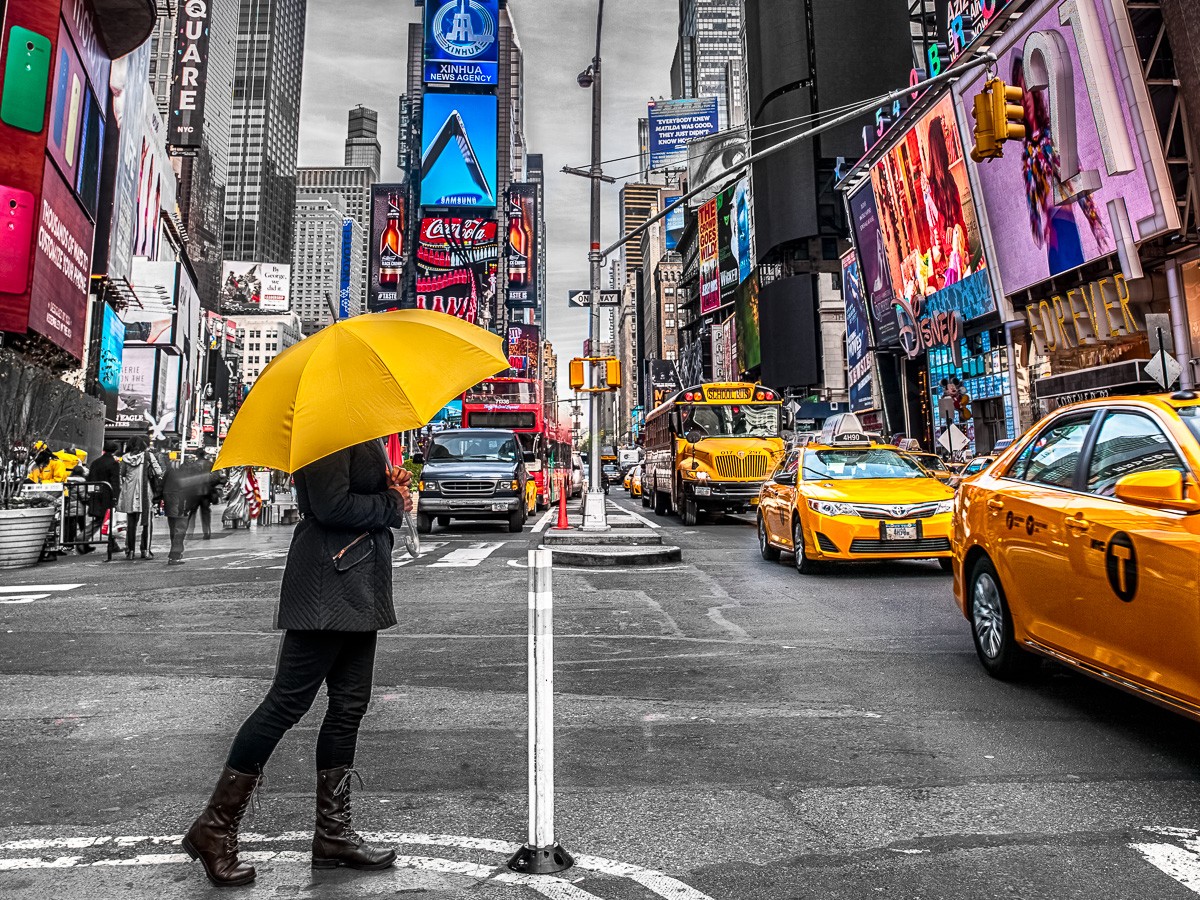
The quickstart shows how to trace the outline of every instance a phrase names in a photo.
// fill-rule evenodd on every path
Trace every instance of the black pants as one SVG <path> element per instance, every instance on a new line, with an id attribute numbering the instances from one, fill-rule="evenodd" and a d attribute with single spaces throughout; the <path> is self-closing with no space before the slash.
<path id="1" fill-rule="evenodd" d="M 197 511 L 201 523 L 203 536 L 207 538 L 211 537 L 211 503 L 202 501 L 196 508 L 191 511 L 189 518 L 187 531 L 188 535 L 194 534 Z"/>
<path id="2" fill-rule="evenodd" d="M 187 515 L 175 517 L 168 517 L 171 545 L 168 557 L 171 560 L 181 560 L 183 555 L 186 532 L 189 519 Z"/>
<path id="3" fill-rule="evenodd" d="M 375 632 L 287 631 L 283 635 L 273 683 L 265 699 L 241 727 L 230 750 L 227 765 L 238 772 L 253 774 L 261 771 L 284 734 L 304 716 L 311 706 L 322 683 L 327 685 L 328 707 L 319 732 L 316 749 L 317 771 L 353 765 L 359 725 L 369 705 L 377 637 Z"/>
<path id="4" fill-rule="evenodd" d="M 142 530 L 140 544 L 140 550 L 143 555 L 149 551 L 152 527 L 153 511 L 145 511 L 140 513 L 136 512 L 127 513 L 126 542 L 126 553 L 132 553 L 134 549 L 136 531 L 140 520 L 142 524 Z"/>

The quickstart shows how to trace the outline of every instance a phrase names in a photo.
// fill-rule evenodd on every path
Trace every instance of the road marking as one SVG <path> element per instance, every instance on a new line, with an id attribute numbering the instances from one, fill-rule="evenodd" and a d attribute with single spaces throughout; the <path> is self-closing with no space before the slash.
<path id="1" fill-rule="evenodd" d="M 507 542 L 476 542 L 468 547 L 451 551 L 429 567 L 475 567 Z"/>
<path id="2" fill-rule="evenodd" d="M 557 511 L 552 508 L 547 510 L 532 528 L 532 532 L 535 533 L 541 532 L 548 524 L 552 516 Z"/>
<path id="3" fill-rule="evenodd" d="M 690 567 L 685 564 L 680 565 L 660 566 L 639 566 L 634 569 L 618 567 L 591 568 L 574 566 L 564 567 L 559 570 L 565 573 L 591 573 L 614 574 L 649 573 L 682 570 Z M 520 559 L 509 559 L 506 564 L 511 567 L 523 569 L 528 568 L 527 561 Z"/>
<path id="4" fill-rule="evenodd" d="M 629 515 L 651 528 L 658 529 L 662 527 L 660 524 L 653 521 L 630 509 L 620 506 L 613 502 L 613 506 L 622 513 Z"/>
<path id="5" fill-rule="evenodd" d="M 36 594 L 11 595 L 0 598 L 0 604 L 26 604 L 52 596 L 46 593 Z"/>
<path id="6" fill-rule="evenodd" d="M 1168 827 L 1147 827 L 1142 830 L 1161 837 L 1174 838 L 1176 842 L 1172 843 L 1158 842 L 1132 843 L 1128 845 L 1152 865 L 1195 893 L 1200 894 L 1200 832 L 1191 829 Z"/>
<path id="7" fill-rule="evenodd" d="M 40 591 L 59 592 L 73 590 L 84 586 L 84 583 L 72 583 L 70 584 L 29 584 L 14 586 L 0 587 L 0 594 L 13 593 L 22 593 L 28 591 Z"/>
<path id="8" fill-rule="evenodd" d="M 482 882 L 493 882 L 526 887 L 551 900 L 598 900 L 597 895 L 588 892 L 562 877 L 513 873 L 506 868 L 504 860 L 521 847 L 518 843 L 465 836 L 393 832 L 364 833 L 363 837 L 372 842 L 388 844 L 446 847 L 496 854 L 501 858 L 483 863 L 413 855 L 399 855 L 396 862 L 398 867 L 473 877 Z M 638 883 L 655 895 L 668 900 L 713 900 L 709 896 L 662 872 L 598 856 L 582 854 L 576 857 L 576 868 Z M 0 860 L 0 871 L 167 865 L 191 865 L 187 854 L 165 852 L 105 857 L 88 862 L 82 855 L 52 857 L 26 856 Z M 102 847 L 114 849 L 141 849 L 144 845 L 177 847 L 183 835 L 162 836 L 107 836 L 17 840 L 0 843 L 0 852 L 25 852 L 56 849 L 81 850 Z M 249 850 L 239 855 L 249 862 L 284 862 L 309 863 L 311 851 L 277 850 Z M 311 832 L 286 832 L 275 836 L 247 833 L 240 835 L 242 845 L 304 842 L 311 839 Z"/>
<path id="9" fill-rule="evenodd" d="M 446 545 L 446 541 L 429 541 L 421 540 L 418 556 L 416 560 L 408 554 L 406 549 L 402 545 L 398 547 L 398 552 L 403 552 L 405 555 L 403 559 L 395 560 L 392 564 L 393 568 L 403 567 L 429 555 L 434 551 Z"/>

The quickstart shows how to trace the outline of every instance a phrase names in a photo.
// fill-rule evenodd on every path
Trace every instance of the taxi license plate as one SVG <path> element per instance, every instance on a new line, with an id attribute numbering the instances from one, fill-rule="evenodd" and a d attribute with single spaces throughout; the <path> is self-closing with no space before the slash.
<path id="1" fill-rule="evenodd" d="M 883 528 L 883 536 L 884 540 L 917 540 L 919 536 L 918 528 L 917 524 L 899 523 L 884 523 Z"/>
<path id="2" fill-rule="evenodd" d="M 492 511 L 498 512 L 504 511 L 508 504 L 501 502 L 495 502 L 491 504 Z"/>

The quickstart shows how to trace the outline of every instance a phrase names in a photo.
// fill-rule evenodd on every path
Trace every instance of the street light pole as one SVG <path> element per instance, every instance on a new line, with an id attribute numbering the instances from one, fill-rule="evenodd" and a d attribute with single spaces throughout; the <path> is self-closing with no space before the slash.
<path id="1" fill-rule="evenodd" d="M 591 185 L 590 206 L 590 304 L 589 319 L 590 355 L 597 356 L 600 333 L 600 281 L 602 256 L 600 241 L 601 161 L 601 40 L 604 0 L 598 0 L 598 6 L 595 54 L 589 71 L 592 94 L 592 146 L 590 172 Z M 584 529 L 607 529 L 600 457 L 600 395 L 593 391 L 589 396 L 590 437 L 589 472 L 589 489 L 584 510 Z M 597 369 L 592 366 L 592 387 L 596 387 Z M 578 79 L 581 85 L 588 86 L 586 72 Z"/>

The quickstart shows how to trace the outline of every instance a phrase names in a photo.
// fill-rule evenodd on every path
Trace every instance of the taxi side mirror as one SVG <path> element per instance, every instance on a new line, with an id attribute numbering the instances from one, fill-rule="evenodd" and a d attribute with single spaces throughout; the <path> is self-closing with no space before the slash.
<path id="1" fill-rule="evenodd" d="M 1139 506 L 1185 512 L 1200 512 L 1200 488 L 1194 478 L 1176 470 L 1151 470 L 1132 473 L 1123 477 L 1116 482 L 1114 493 L 1117 499 Z"/>
<path id="2" fill-rule="evenodd" d="M 773 477 L 773 481 L 778 484 L 788 486 L 795 486 L 797 477 L 795 472 L 780 472 Z"/>

